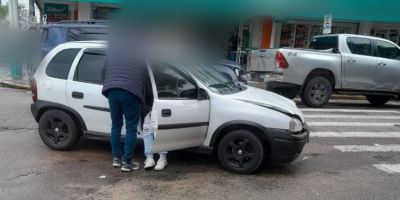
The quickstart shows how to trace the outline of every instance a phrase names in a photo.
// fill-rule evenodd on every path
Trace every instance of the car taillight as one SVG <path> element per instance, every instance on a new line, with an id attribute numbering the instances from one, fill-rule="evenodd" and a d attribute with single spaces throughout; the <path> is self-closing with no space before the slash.
<path id="1" fill-rule="evenodd" d="M 38 100 L 37 89 L 37 84 L 35 78 L 33 81 L 32 79 L 31 86 L 32 98 L 33 102 L 36 102 Z"/>
<path id="2" fill-rule="evenodd" d="M 276 62 L 277 69 L 278 68 L 288 68 L 289 66 L 289 65 L 286 60 L 282 52 L 278 51 L 276 53 L 276 58 L 275 56 Z"/>

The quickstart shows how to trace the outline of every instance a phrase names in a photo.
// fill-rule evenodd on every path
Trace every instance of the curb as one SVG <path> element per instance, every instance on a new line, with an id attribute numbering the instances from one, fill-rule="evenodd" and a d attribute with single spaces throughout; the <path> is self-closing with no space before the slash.
<path id="1" fill-rule="evenodd" d="M 341 95 L 335 94 L 337 95 L 333 95 L 332 94 L 331 99 L 337 99 L 352 100 L 366 100 L 366 97 L 365 96 L 355 95 Z"/>
<path id="2" fill-rule="evenodd" d="M 19 89 L 30 90 L 30 86 L 28 85 L 19 84 L 8 81 L 2 81 L 1 80 L 0 85 L 10 88 Z"/>

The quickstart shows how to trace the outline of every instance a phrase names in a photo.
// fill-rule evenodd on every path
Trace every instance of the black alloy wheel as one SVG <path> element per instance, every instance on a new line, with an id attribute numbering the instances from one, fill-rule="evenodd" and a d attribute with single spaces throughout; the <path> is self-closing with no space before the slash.
<path id="1" fill-rule="evenodd" d="M 72 148 L 78 142 L 80 135 L 75 122 L 71 117 L 71 116 L 66 113 L 62 111 L 56 110 L 50 110 L 43 114 L 44 115 L 40 118 L 39 125 L 39 133 L 42 141 L 49 147 L 55 150 L 68 150 Z"/>
<path id="2" fill-rule="evenodd" d="M 324 77 L 316 77 L 314 78 L 313 78 L 307 83 L 305 88 L 301 96 L 303 103 L 310 107 L 322 107 L 328 103 L 332 93 L 332 85 L 328 79 Z"/>
<path id="3" fill-rule="evenodd" d="M 224 136 L 219 144 L 218 149 L 218 157 L 221 164 L 225 169 L 233 173 L 245 174 L 249 174 L 254 172 L 260 167 L 263 162 L 264 158 L 264 147 L 261 140 L 253 133 L 249 131 L 245 130 L 236 130 L 231 132 Z"/>

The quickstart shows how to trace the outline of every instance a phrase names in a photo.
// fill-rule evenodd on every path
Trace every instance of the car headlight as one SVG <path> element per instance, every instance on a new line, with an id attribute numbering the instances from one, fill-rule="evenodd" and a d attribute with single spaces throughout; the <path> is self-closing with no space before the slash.
<path id="1" fill-rule="evenodd" d="M 292 118 L 289 124 L 289 131 L 292 132 L 298 132 L 302 131 L 303 127 L 303 123 L 298 119 L 294 118 Z"/>

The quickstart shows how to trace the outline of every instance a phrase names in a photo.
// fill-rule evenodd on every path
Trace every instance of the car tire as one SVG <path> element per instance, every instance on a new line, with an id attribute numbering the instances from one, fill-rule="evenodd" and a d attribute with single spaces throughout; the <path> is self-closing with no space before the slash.
<path id="1" fill-rule="evenodd" d="M 310 107 L 322 107 L 328 103 L 332 93 L 332 84 L 327 78 L 319 76 L 313 78 L 309 81 L 306 84 L 304 90 L 301 95 L 302 102 L 306 105 Z"/>
<path id="2" fill-rule="evenodd" d="M 57 150 L 69 150 L 77 144 L 81 135 L 78 129 L 78 125 L 76 123 L 70 115 L 62 111 L 58 110 L 51 110 L 44 113 L 41 117 L 39 121 L 39 134 L 41 139 L 46 145 L 52 149 Z"/>
<path id="3" fill-rule="evenodd" d="M 222 138 L 218 146 L 218 158 L 223 168 L 230 172 L 240 174 L 250 174 L 255 172 L 262 164 L 264 160 L 264 146 L 261 140 L 253 133 L 249 131 L 245 130 L 236 130 L 228 133 Z"/>
<path id="4" fill-rule="evenodd" d="M 392 97 L 391 96 L 387 96 L 371 95 L 367 95 L 366 98 L 370 103 L 376 106 L 382 106 L 387 103 L 387 102 L 391 100 Z"/>

